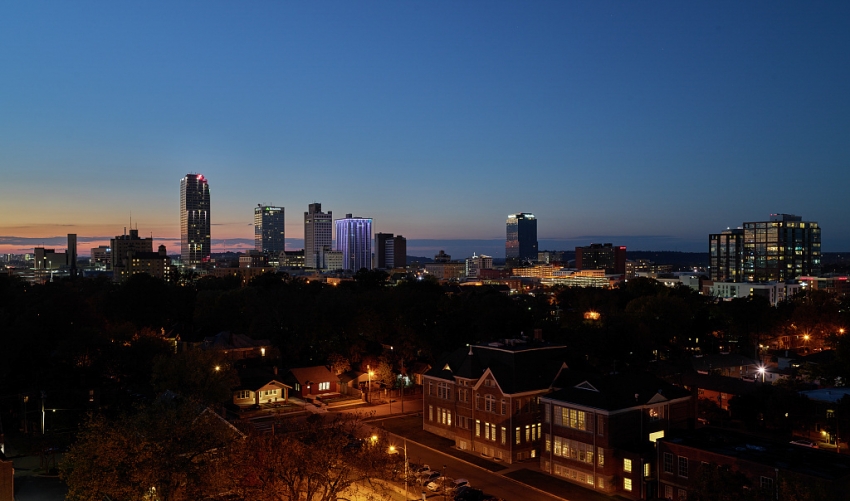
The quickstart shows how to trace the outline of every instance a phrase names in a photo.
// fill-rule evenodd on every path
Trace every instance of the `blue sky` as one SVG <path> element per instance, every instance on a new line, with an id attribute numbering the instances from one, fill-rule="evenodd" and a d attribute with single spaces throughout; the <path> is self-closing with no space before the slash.
<path id="1" fill-rule="evenodd" d="M 237 242 L 252 239 L 252 209 L 259 202 L 285 206 L 288 238 L 301 239 L 306 204 L 317 201 L 340 217 L 347 213 L 374 218 L 376 230 L 444 244 L 448 253 L 468 253 L 467 241 L 503 239 L 507 214 L 530 211 L 538 217 L 540 241 L 611 241 L 634 250 L 706 251 L 708 234 L 777 212 L 793 213 L 822 224 L 824 251 L 850 251 L 850 203 L 845 195 L 850 173 L 850 3 L 844 2 L 450 2 L 6 2 L 0 9 L 0 243 L 16 238 L 47 238 L 73 231 L 90 240 L 121 233 L 131 217 L 141 233 L 168 240 L 179 236 L 178 185 L 187 172 L 201 172 L 210 180 L 214 240 Z"/>

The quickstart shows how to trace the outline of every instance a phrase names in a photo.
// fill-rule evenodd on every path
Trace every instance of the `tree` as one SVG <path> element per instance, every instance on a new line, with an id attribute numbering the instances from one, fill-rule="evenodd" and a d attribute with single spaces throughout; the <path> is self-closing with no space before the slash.
<path id="1" fill-rule="evenodd" d="M 322 418 L 303 426 L 285 429 L 274 434 L 251 435 L 229 459 L 216 464 L 220 471 L 213 477 L 226 482 L 218 490 L 234 493 L 240 498 L 262 501 L 335 501 L 358 486 L 369 486 L 375 499 L 386 499 L 383 495 L 385 488 L 379 481 L 391 479 L 402 458 L 388 453 L 387 444 L 380 440 L 374 441 L 364 435 L 360 417 L 339 416 Z"/>
<path id="2" fill-rule="evenodd" d="M 195 401 L 167 393 L 137 413 L 125 415 L 112 422 L 99 416 L 91 417 L 83 426 L 61 465 L 61 475 L 69 489 L 67 498 L 73 501 L 101 501 L 106 496 L 115 501 L 146 499 L 161 501 L 177 501 L 203 499 L 219 493 L 214 489 L 221 483 L 210 476 L 219 471 L 211 466 L 242 440 L 242 436 L 231 426 L 207 408 Z"/>
<path id="3" fill-rule="evenodd" d="M 349 360 L 345 357 L 337 353 L 333 353 L 328 356 L 328 363 L 330 366 L 330 370 L 336 375 L 338 375 L 351 370 L 351 365 Z"/>
<path id="4" fill-rule="evenodd" d="M 223 403 L 231 399 L 231 388 L 239 385 L 239 378 L 234 368 L 229 364 L 221 352 L 213 350 L 189 350 L 177 354 L 157 357 L 154 361 L 152 380 L 152 384 L 156 392 L 172 391 L 200 401 L 206 405 Z"/>

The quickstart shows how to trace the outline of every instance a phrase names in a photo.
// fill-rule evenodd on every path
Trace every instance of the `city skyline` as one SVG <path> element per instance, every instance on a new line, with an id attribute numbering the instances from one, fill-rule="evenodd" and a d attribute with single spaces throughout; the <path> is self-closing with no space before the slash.
<path id="1" fill-rule="evenodd" d="M 71 5 L 30 3 L 7 6 L 0 22 L 0 43 L 5 77 L 0 83 L 0 253 L 22 253 L 72 232 L 79 235 L 80 256 L 132 226 L 175 252 L 180 233 L 173 182 L 187 172 L 201 172 L 214 183 L 213 252 L 253 247 L 252 207 L 270 199 L 298 214 L 310 203 L 322 199 L 329 211 L 370 215 L 376 232 L 401 233 L 409 239 L 409 254 L 430 256 L 436 247 L 461 257 L 476 252 L 502 257 L 491 243 L 504 240 L 504 217 L 523 210 L 537 215 L 540 250 L 608 242 L 634 249 L 708 252 L 708 235 L 777 213 L 803 214 L 823 227 L 823 252 L 850 251 L 850 204 L 841 190 L 850 180 L 850 53 L 849 6 L 844 4 L 696 5 L 686 4 L 625 5 L 594 2 L 373 4 L 329 3 L 314 5 Z M 287 249 L 302 249 L 303 221 L 291 216 L 286 222 Z"/>

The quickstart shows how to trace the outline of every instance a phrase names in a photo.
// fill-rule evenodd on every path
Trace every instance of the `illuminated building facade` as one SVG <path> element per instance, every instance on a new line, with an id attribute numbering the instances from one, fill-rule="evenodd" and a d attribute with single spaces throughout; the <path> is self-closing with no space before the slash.
<path id="1" fill-rule="evenodd" d="M 537 225 L 537 221 L 534 215 L 529 213 L 519 213 L 509 215 L 506 224 L 506 259 L 511 263 L 516 264 L 527 261 L 535 261 L 538 257 Z"/>
<path id="2" fill-rule="evenodd" d="M 330 249 L 332 242 L 333 223 L 331 210 L 326 213 L 322 212 L 322 208 L 321 203 L 313 203 L 308 205 L 308 211 L 304 213 L 304 244 L 305 268 L 312 269 L 324 269 L 326 266 L 323 259 L 325 248 Z"/>
<path id="3" fill-rule="evenodd" d="M 770 214 L 770 221 L 754 222 L 744 222 L 743 227 L 744 234 L 743 251 L 743 280 L 751 282 L 772 281 L 784 282 L 804 275 L 815 276 L 820 275 L 821 263 L 821 230 L 817 222 L 802 221 L 802 217 L 789 214 Z"/>
<path id="4" fill-rule="evenodd" d="M 284 217 L 285 211 L 283 207 L 268 206 L 259 204 L 254 210 L 255 244 L 255 250 L 264 253 L 277 255 L 285 250 L 285 238 Z"/>
<path id="5" fill-rule="evenodd" d="M 709 267 L 710 279 L 714 281 L 725 281 L 738 282 L 742 280 L 743 272 L 743 253 L 744 231 L 741 227 L 737 229 L 728 229 L 718 234 L 709 234 Z"/>
<path id="6" fill-rule="evenodd" d="M 187 267 L 195 267 L 205 261 L 209 260 L 211 249 L 210 193 L 207 179 L 202 174 L 188 174 L 181 180 L 180 189 L 181 255 L 183 265 Z"/>
<path id="7" fill-rule="evenodd" d="M 372 218 L 353 217 L 350 213 L 346 217 L 335 221 L 336 231 L 336 250 L 342 252 L 342 269 L 355 272 L 361 269 L 372 270 Z"/>

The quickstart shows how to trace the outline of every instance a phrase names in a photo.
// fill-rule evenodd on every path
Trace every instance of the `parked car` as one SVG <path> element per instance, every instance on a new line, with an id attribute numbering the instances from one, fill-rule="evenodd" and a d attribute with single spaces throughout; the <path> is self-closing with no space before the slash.
<path id="1" fill-rule="evenodd" d="M 424 486 L 424 485 L 437 479 L 441 476 L 441 472 L 437 471 L 430 471 L 420 476 L 420 484 Z"/>
<path id="2" fill-rule="evenodd" d="M 813 448 L 818 448 L 818 445 L 814 442 L 806 439 L 798 438 L 796 439 L 791 441 L 790 444 L 806 447 Z"/>
<path id="3" fill-rule="evenodd" d="M 483 501 L 484 497 L 484 494 L 482 490 L 471 488 L 465 488 L 461 489 L 458 489 L 458 492 L 455 496 L 455 501 Z"/>

